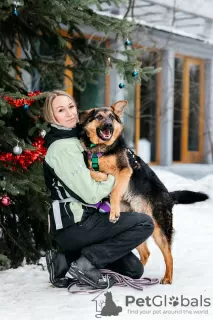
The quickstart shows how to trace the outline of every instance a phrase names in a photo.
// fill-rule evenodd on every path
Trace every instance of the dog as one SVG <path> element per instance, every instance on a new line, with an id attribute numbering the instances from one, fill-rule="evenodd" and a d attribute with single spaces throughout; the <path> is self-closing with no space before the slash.
<path id="1" fill-rule="evenodd" d="M 154 222 L 154 230 L 152 235 L 163 255 L 166 267 L 164 277 L 159 281 L 163 284 L 171 284 L 173 275 L 173 260 L 171 250 L 173 235 L 174 234 L 172 209 L 175 204 L 188 204 L 205 200 L 209 197 L 204 193 L 188 191 L 179 191 L 169 192 L 154 172 L 143 160 L 127 147 L 123 135 L 123 125 L 121 120 L 124 110 L 127 105 L 128 101 L 124 100 L 117 102 L 110 107 L 104 107 L 91 109 L 80 113 L 80 124 L 82 127 L 82 132 L 80 136 L 81 143 L 85 151 L 94 155 L 98 155 L 98 164 L 100 172 L 92 170 L 92 162 L 88 158 L 88 166 L 91 170 L 91 176 L 97 181 L 101 181 L 101 175 L 108 174 L 115 176 L 115 183 L 110 198 L 111 211 L 109 216 L 110 222 L 116 222 L 119 218 L 121 212 L 143 212 L 151 216 Z M 140 257 L 141 264 L 145 265 L 150 255 L 146 242 L 137 247 Z"/>
<path id="2" fill-rule="evenodd" d="M 105 306 L 102 308 L 101 313 L 102 316 L 118 316 L 118 314 L 122 311 L 122 307 L 116 305 L 113 300 L 111 292 L 108 292 L 104 293 L 104 294 L 106 298 L 105 301 Z"/>

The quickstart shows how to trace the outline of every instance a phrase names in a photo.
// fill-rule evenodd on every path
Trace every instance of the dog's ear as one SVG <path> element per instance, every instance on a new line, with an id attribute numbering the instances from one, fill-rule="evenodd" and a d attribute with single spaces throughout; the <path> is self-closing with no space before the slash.
<path id="1" fill-rule="evenodd" d="M 125 107 L 127 106 L 128 102 L 127 100 L 123 100 L 119 101 L 113 104 L 111 107 L 113 111 L 117 116 L 121 117 L 123 113 Z"/>
<path id="2" fill-rule="evenodd" d="M 94 109 L 88 109 L 90 110 L 80 111 L 79 112 L 79 123 L 82 124 L 90 115 L 91 114 L 96 110 Z"/>

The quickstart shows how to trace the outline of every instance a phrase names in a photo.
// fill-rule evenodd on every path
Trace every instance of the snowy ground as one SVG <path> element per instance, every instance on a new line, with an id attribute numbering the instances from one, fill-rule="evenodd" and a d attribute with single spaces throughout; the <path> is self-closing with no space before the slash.
<path id="1" fill-rule="evenodd" d="M 139 291 L 129 288 L 122 288 L 114 287 L 110 289 L 114 301 L 118 306 L 122 306 L 122 310 L 115 319 L 158 319 L 201 319 L 212 319 L 213 315 L 213 249 L 213 175 L 209 175 L 202 179 L 197 181 L 190 180 L 162 170 L 156 171 L 160 178 L 171 191 L 181 189 L 188 189 L 196 191 L 203 191 L 209 194 L 211 198 L 205 202 L 191 205 L 177 205 L 174 210 L 174 226 L 176 231 L 173 246 L 174 268 L 174 281 L 172 285 L 162 285 L 158 284 L 151 287 L 145 287 L 143 291 Z M 0 271 L 0 320 L 18 319 L 23 320 L 55 320 L 96 319 L 100 312 L 99 302 L 105 300 L 103 293 L 94 301 L 92 301 L 98 294 L 69 294 L 66 289 L 55 289 L 48 281 L 48 273 L 39 266 L 25 266 L 14 270 Z M 162 255 L 151 238 L 148 243 L 151 250 L 150 259 L 146 266 L 144 276 L 161 278 L 164 273 L 164 263 Z M 151 306 L 140 306 L 141 299 L 136 305 L 136 299 L 149 297 Z M 172 296 L 177 297 L 179 304 L 172 307 L 168 302 Z M 126 296 L 133 296 L 135 300 L 130 306 L 125 306 Z M 205 300 L 210 302 L 210 306 L 203 306 L 200 302 Z M 182 295 L 182 304 L 186 305 L 189 301 L 189 306 L 180 305 Z M 162 306 L 156 306 L 162 302 Z M 98 307 L 96 311 L 96 300 Z"/>

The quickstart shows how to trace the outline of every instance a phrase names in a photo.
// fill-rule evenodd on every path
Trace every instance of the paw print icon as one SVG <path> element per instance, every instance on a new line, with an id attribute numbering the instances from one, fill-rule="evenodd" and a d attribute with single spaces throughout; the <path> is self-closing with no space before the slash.
<path id="1" fill-rule="evenodd" d="M 169 300 L 169 304 L 175 307 L 179 304 L 178 297 L 175 297 L 173 296 L 169 298 L 170 302 Z"/>

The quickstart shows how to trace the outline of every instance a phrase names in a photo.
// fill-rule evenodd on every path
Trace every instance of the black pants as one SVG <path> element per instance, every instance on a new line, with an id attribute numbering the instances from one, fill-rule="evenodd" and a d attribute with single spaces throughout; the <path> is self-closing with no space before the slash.
<path id="1" fill-rule="evenodd" d="M 154 229 L 153 221 L 151 217 L 143 213 L 127 212 L 121 212 L 120 219 L 114 224 L 109 221 L 109 214 L 96 212 L 92 213 L 85 211 L 82 221 L 62 230 L 57 231 L 55 235 L 55 239 L 63 249 L 70 253 L 69 256 L 71 257 L 70 261 L 77 258 L 78 256 L 83 255 L 98 268 L 106 268 L 134 278 L 139 278 L 143 273 L 143 266 L 139 260 L 131 251 L 148 238 L 152 233 Z"/>

